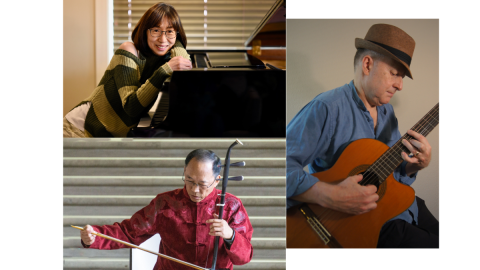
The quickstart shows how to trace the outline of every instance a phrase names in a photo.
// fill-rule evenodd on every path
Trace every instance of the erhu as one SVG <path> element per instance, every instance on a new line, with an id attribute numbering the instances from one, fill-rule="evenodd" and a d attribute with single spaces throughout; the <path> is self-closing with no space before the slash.
<path id="1" fill-rule="evenodd" d="M 218 165 L 224 167 L 224 172 L 222 180 L 222 193 L 217 195 L 221 196 L 221 203 L 216 205 L 220 207 L 219 210 L 218 219 L 223 219 L 223 213 L 225 202 L 225 197 L 228 180 L 241 181 L 244 179 L 243 176 L 229 177 L 229 170 L 230 166 L 245 166 L 245 162 L 243 161 L 230 164 L 230 154 L 231 150 L 235 145 L 239 144 L 243 145 L 243 143 L 237 139 L 230 146 L 227 151 L 227 154 L 225 160 L 224 165 Z M 214 250 L 211 270 L 215 270 L 217 258 L 219 241 L 220 236 L 215 236 Z"/>

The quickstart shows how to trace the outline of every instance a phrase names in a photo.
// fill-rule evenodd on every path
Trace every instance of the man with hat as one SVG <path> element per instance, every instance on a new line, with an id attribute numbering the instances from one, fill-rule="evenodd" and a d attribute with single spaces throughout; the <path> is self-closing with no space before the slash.
<path id="1" fill-rule="evenodd" d="M 351 176 L 336 185 L 327 184 L 302 170 L 307 164 L 311 173 L 323 171 L 332 167 L 345 147 L 351 142 L 363 138 L 372 138 L 383 142 L 390 147 L 401 138 L 393 108 L 389 102 L 395 92 L 403 90 L 403 77 L 413 78 L 410 69 L 410 65 L 415 46 L 413 38 L 399 28 L 388 24 L 374 24 L 368 31 L 364 39 L 357 38 L 354 43 L 357 50 L 354 60 L 354 79 L 348 84 L 320 94 L 304 107 L 291 121 L 287 127 L 287 208 L 305 202 L 318 204 L 324 207 L 351 214 L 361 214 L 375 209 L 379 197 L 375 185 L 362 186 L 357 183 L 363 179 L 361 175 Z M 438 222 L 428 210 L 423 200 L 417 197 L 415 201 L 407 210 L 383 225 L 377 247 L 438 247 Z M 415 180 L 418 171 L 428 166 L 431 158 L 431 146 L 424 136 L 410 130 L 407 132 L 415 139 L 410 142 L 402 141 L 412 154 L 402 153 L 403 162 L 394 172 L 394 178 L 404 184 L 411 185 Z"/>

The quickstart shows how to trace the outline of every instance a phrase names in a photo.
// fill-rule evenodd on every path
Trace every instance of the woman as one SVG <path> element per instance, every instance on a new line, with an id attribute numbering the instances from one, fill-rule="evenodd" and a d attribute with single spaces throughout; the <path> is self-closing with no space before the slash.
<path id="1" fill-rule="evenodd" d="M 186 36 L 178 14 L 172 6 L 162 3 L 158 3 L 151 7 L 142 17 L 132 33 L 132 41 L 121 44 L 112 59 L 102 79 L 92 94 L 69 112 L 64 119 L 64 137 L 125 137 L 130 129 L 138 124 L 140 117 L 152 107 L 164 82 L 171 77 L 173 71 L 192 69 L 190 58 L 185 49 L 187 42 Z"/>

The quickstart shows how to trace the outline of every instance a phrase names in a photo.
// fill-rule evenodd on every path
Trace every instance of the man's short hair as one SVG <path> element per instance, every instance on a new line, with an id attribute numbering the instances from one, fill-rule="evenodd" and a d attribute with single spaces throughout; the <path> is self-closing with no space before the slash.
<path id="1" fill-rule="evenodd" d="M 195 158 L 200 162 L 211 162 L 213 163 L 212 168 L 213 174 L 215 178 L 219 175 L 221 169 L 222 168 L 218 166 L 222 164 L 220 159 L 213 151 L 205 149 L 198 149 L 194 150 L 188 154 L 185 160 L 185 167 L 188 165 L 191 159 Z"/>
<path id="2" fill-rule="evenodd" d="M 383 55 L 372 50 L 362 48 L 358 48 L 354 58 L 354 71 L 356 71 L 357 66 L 361 63 L 363 59 L 366 55 L 370 55 L 371 56 L 373 60 L 378 60 L 389 63 L 387 62 L 391 61 L 389 57 Z"/>

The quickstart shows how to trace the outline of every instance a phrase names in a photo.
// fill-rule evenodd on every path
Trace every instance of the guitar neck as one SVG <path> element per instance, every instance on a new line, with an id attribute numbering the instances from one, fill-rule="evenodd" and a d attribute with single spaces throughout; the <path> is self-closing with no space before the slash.
<path id="1" fill-rule="evenodd" d="M 368 168 L 366 173 L 372 173 L 378 177 L 379 185 L 403 162 L 403 158 L 401 156 L 401 151 L 408 153 L 411 151 L 403 145 L 402 140 L 404 139 L 408 141 L 414 138 L 406 133 L 376 161 Z M 437 103 L 431 110 L 410 129 L 426 137 L 439 123 L 439 103 Z M 372 184 L 370 183 L 364 183 L 367 184 Z"/>

